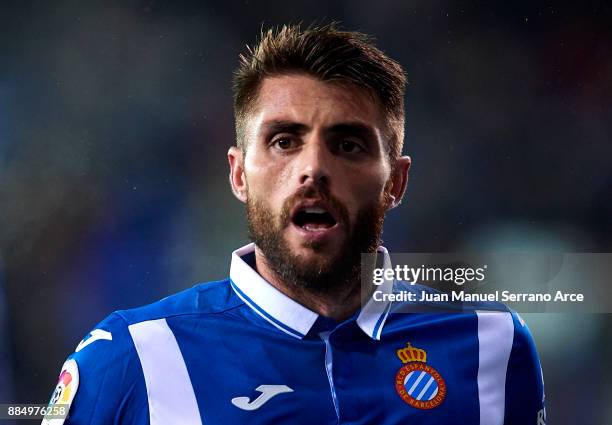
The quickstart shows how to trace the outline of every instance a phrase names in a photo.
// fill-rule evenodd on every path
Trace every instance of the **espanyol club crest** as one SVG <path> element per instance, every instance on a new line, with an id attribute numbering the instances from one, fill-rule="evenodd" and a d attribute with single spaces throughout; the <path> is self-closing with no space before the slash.
<path id="1" fill-rule="evenodd" d="M 397 355 L 404 364 L 398 371 L 395 378 L 395 385 L 397 393 L 406 403 L 415 408 L 425 410 L 432 409 L 440 405 L 444 400 L 446 396 L 446 385 L 444 380 L 436 369 L 426 364 L 427 355 L 425 350 L 414 347 L 408 342 L 406 347 L 397 350 Z"/>

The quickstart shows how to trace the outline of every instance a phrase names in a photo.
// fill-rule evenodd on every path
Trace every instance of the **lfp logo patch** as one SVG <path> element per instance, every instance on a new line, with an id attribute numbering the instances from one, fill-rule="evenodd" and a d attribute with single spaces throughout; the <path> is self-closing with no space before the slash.
<path id="1" fill-rule="evenodd" d="M 408 342 L 406 347 L 397 350 L 397 355 L 404 364 L 398 371 L 395 378 L 395 385 L 398 395 L 408 404 L 415 408 L 425 410 L 432 409 L 440 405 L 444 400 L 446 396 L 446 385 L 444 380 L 436 369 L 426 364 L 427 356 L 425 350 L 413 347 Z"/>
<path id="2" fill-rule="evenodd" d="M 74 359 L 69 359 L 64 363 L 56 386 L 49 402 L 48 408 L 52 411 L 54 406 L 63 405 L 68 411 L 76 394 L 79 383 L 79 375 L 77 363 Z M 64 423 L 66 416 L 62 416 L 58 417 L 45 417 L 41 425 L 61 425 Z"/>

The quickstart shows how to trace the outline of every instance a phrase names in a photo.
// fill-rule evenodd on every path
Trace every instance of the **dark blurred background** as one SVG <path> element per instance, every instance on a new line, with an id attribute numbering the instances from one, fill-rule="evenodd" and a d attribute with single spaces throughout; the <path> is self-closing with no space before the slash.
<path id="1" fill-rule="evenodd" d="M 239 52 L 254 41 L 262 25 L 337 20 L 346 28 L 375 35 L 381 48 L 404 65 L 409 77 L 405 152 L 413 157 L 410 185 L 403 205 L 389 214 L 384 233 L 385 244 L 393 251 L 437 252 L 468 250 L 611 252 L 612 248 L 612 7 L 604 2 L 501 2 L 350 0 L 331 2 L 295 1 L 237 1 L 165 2 L 152 0 L 112 2 L 3 2 L 0 6 L 0 394 L 0 402 L 46 403 L 64 359 L 96 323 L 114 310 L 142 305 L 202 281 L 226 277 L 230 252 L 247 241 L 243 208 L 228 190 L 226 152 L 234 137 L 230 83 Z M 524 315 L 539 345 L 546 385 L 549 424 L 612 424 L 611 315 Z"/>

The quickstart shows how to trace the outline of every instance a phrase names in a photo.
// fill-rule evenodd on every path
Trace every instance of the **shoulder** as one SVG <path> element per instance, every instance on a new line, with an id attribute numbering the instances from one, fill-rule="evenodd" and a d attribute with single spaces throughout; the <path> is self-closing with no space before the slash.
<path id="1" fill-rule="evenodd" d="M 231 287 L 228 280 L 203 283 L 144 306 L 126 310 L 119 310 L 112 313 L 94 327 L 77 346 L 74 353 L 70 357 L 80 365 L 90 364 L 94 365 L 106 364 L 111 367 L 121 367 L 122 360 L 128 359 L 135 354 L 133 339 L 130 331 L 131 327 L 143 322 L 159 320 L 182 315 L 213 314 L 230 309 L 242 303 L 232 292 Z"/>
<path id="2" fill-rule="evenodd" d="M 526 423 L 545 423 L 546 416 L 544 382 L 542 370 L 534 339 L 526 323 L 517 313 L 513 311 L 514 335 L 508 363 L 506 378 L 505 398 L 506 406 L 505 423 L 513 424 Z"/>
<path id="3" fill-rule="evenodd" d="M 444 292 L 432 287 L 400 281 L 395 281 L 393 290 L 394 294 L 405 293 L 414 294 L 415 301 L 409 301 L 405 296 L 393 302 L 390 313 L 426 313 L 424 314 L 394 314 L 395 317 L 403 317 L 403 321 L 411 325 L 421 321 L 429 323 L 436 320 L 443 321 L 446 325 L 451 322 L 463 323 L 466 332 L 476 332 L 481 346 L 491 346 L 497 349 L 503 345 L 507 347 L 507 353 L 511 350 L 513 359 L 522 359 L 516 362 L 528 361 L 539 366 L 539 362 L 534 340 L 528 326 L 518 313 L 499 301 L 465 297 L 464 300 L 447 296 L 448 292 Z"/>
<path id="4" fill-rule="evenodd" d="M 196 314 L 212 314 L 222 312 L 242 304 L 241 300 L 235 296 L 228 279 L 223 280 L 201 283 L 190 288 L 162 299 L 153 303 L 137 308 L 126 310 L 120 310 L 115 312 L 118 316 L 122 317 L 128 326 L 134 324 L 145 321 L 162 319 L 176 316 Z"/>
<path id="5" fill-rule="evenodd" d="M 99 424 L 116 422 L 118 406 L 126 405 L 125 401 L 130 399 L 144 407 L 146 390 L 142 377 L 142 373 L 124 318 L 115 312 L 96 325 L 79 343 L 63 365 L 58 382 L 51 397 L 50 404 L 63 404 L 69 406 L 67 424 Z M 122 392 L 116 390 L 120 388 L 130 389 Z"/>
<path id="6" fill-rule="evenodd" d="M 141 361 L 138 351 L 138 325 L 148 323 L 163 322 L 166 318 L 184 315 L 216 314 L 243 304 L 233 293 L 228 280 L 200 284 L 145 306 L 132 309 L 115 311 L 99 323 L 79 342 L 74 351 L 68 358 L 62 369 L 70 372 L 72 384 L 68 391 L 58 383 L 51 401 L 56 398 L 64 404 L 71 404 L 67 423 L 82 424 L 125 423 L 145 423 L 148 417 L 147 392 Z"/>
<path id="7" fill-rule="evenodd" d="M 525 362 L 535 365 L 539 368 L 540 367 L 538 355 L 535 342 L 531 332 L 525 321 L 523 319 L 517 312 L 511 311 L 514 327 L 514 334 L 512 351 L 515 358 L 515 362 L 520 366 L 525 366 Z"/>
<path id="8" fill-rule="evenodd" d="M 400 329 L 407 326 L 444 326 L 446 330 L 453 325 L 456 332 L 468 338 L 475 338 L 483 349 L 493 347 L 495 352 L 504 347 L 507 355 L 511 348 L 514 353 L 530 352 L 535 354 L 535 346 L 530 332 L 522 318 L 505 304 L 494 300 L 490 301 L 466 298 L 462 300 L 451 296 L 448 292 L 444 292 L 432 287 L 416 284 L 412 284 L 400 281 L 394 284 L 394 294 L 405 293 L 414 294 L 410 300 L 406 295 L 398 301 L 394 301 L 390 310 L 389 327 L 393 329 Z"/>

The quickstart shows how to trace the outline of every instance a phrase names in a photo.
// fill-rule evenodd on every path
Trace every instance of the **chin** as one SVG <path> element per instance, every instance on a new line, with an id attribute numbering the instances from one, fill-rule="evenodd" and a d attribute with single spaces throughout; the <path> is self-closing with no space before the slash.
<path id="1" fill-rule="evenodd" d="M 344 240 L 338 240 L 333 242 L 307 241 L 289 243 L 287 246 L 291 247 L 291 252 L 294 256 L 296 255 L 302 257 L 312 257 L 319 258 L 322 256 L 328 257 L 336 254 L 339 247 L 343 244 Z"/>
<path id="2" fill-rule="evenodd" d="M 325 269 L 332 263 L 337 260 L 338 254 L 337 249 L 338 245 L 325 244 L 325 245 L 315 243 L 313 244 L 303 245 L 296 249 L 291 251 L 291 255 L 298 260 L 301 266 L 316 269 Z"/>

